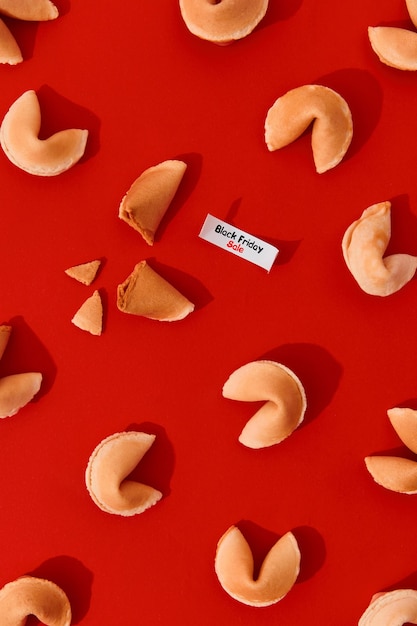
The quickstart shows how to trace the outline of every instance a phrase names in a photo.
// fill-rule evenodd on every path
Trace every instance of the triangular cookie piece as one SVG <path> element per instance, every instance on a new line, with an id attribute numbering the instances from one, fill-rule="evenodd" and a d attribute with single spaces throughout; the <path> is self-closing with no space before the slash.
<path id="1" fill-rule="evenodd" d="M 177 160 L 167 160 L 144 171 L 133 183 L 123 198 L 119 208 L 119 217 L 142 235 L 144 239 L 149 245 L 153 245 L 156 232 L 161 221 L 176 193 L 187 167 L 183 161 Z"/>
<path id="2" fill-rule="evenodd" d="M 82 305 L 71 320 L 74 325 L 81 329 L 89 332 L 94 335 L 101 335 L 102 331 L 102 326 L 103 310 L 102 301 L 99 292 L 96 290 Z"/>
<path id="3" fill-rule="evenodd" d="M 101 264 L 101 260 L 95 260 L 74 266 L 73 266 L 65 270 L 65 273 L 72 278 L 78 281 L 87 286 L 91 284 L 94 280 Z"/>

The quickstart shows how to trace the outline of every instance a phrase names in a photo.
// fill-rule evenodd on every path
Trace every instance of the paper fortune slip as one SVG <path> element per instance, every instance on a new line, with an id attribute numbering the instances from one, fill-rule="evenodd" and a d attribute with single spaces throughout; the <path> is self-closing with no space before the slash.
<path id="1" fill-rule="evenodd" d="M 269 272 L 275 260 L 279 250 L 272 245 L 209 214 L 208 214 L 200 231 L 199 237 L 229 252 L 263 268 Z"/>

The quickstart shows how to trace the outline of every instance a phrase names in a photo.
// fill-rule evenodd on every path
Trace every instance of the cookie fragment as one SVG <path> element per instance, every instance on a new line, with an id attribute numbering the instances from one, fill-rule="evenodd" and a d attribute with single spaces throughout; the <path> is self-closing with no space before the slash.
<path id="1" fill-rule="evenodd" d="M 182 160 L 169 160 L 149 168 L 142 173 L 133 183 L 123 198 L 119 208 L 119 217 L 143 236 L 147 244 L 153 245 L 157 229 L 162 219 L 170 205 L 175 195 L 183 177 L 187 166 Z"/>
<path id="2" fill-rule="evenodd" d="M 150 267 L 146 260 L 141 260 L 134 268 L 132 272 L 123 283 L 117 286 L 117 306 L 120 311 L 161 321 L 175 321 L 183 319 L 194 310 L 194 305 L 166 280 Z"/>
<path id="3" fill-rule="evenodd" d="M 98 336 L 102 334 L 103 316 L 103 306 L 99 291 L 97 289 L 81 306 L 75 314 L 71 321 L 75 326 L 92 334 Z"/>
<path id="4" fill-rule="evenodd" d="M 88 286 L 93 282 L 96 276 L 101 264 L 101 260 L 96 260 L 84 263 L 73 266 L 65 270 L 65 273 L 72 278 L 85 285 Z"/>

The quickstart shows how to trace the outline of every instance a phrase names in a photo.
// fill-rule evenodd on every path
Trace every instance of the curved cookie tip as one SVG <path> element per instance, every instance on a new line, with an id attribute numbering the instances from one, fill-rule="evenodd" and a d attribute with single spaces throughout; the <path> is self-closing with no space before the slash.
<path id="1" fill-rule="evenodd" d="M 243 38 L 249 35 L 263 19 L 268 8 L 268 0 L 180 0 L 179 4 L 182 17 L 189 31 L 197 37 L 221 45 L 226 45 Z"/>
<path id="2" fill-rule="evenodd" d="M 251 549 L 240 530 L 235 526 L 231 526 L 224 534 L 218 542 L 215 558 L 215 572 L 222 587 L 232 598 L 244 604 L 255 607 L 262 607 L 269 606 L 278 602 L 288 593 L 295 583 L 300 570 L 300 551 L 294 535 L 290 532 L 281 537 L 271 548 L 262 563 L 258 577 L 254 581 L 254 563 Z"/>
<path id="3" fill-rule="evenodd" d="M 417 454 L 417 410 L 409 408 L 403 408 L 395 407 L 387 411 L 387 414 L 392 426 L 401 440 L 407 447 L 408 449 Z"/>
<path id="4" fill-rule="evenodd" d="M 396 69 L 407 71 L 417 71 L 417 33 L 409 30 L 397 27 L 380 26 L 378 27 L 368 27 L 368 34 L 369 40 L 373 50 L 383 64 Z"/>
<path id="5" fill-rule="evenodd" d="M 415 0 L 405 0 L 408 12 L 411 20 L 414 26 L 417 27 L 417 1 Z"/>
<path id="6" fill-rule="evenodd" d="M 303 421 L 307 405 L 305 390 L 301 382 L 294 372 L 284 365 L 274 361 L 262 360 L 248 363 L 234 371 L 223 386 L 222 394 L 225 398 L 250 402 L 264 400 L 264 404 L 252 417 L 244 427 L 239 437 L 239 441 L 245 446 L 256 449 L 271 446 L 281 442 L 291 434 Z"/>
<path id="7" fill-rule="evenodd" d="M 59 14 L 57 7 L 49 0 L 0 0 L 0 13 L 13 18 L 25 21 L 47 21 L 56 19 Z"/>
<path id="8" fill-rule="evenodd" d="M 409 495 L 413 495 L 417 493 L 417 462 L 406 458 L 385 456 L 370 456 L 365 458 L 366 468 L 376 483 L 389 490 L 395 492 Z"/>
<path id="9" fill-rule="evenodd" d="M 42 382 L 42 374 L 37 372 L 27 372 L 29 373 L 14 374 L 0 378 L 0 418 L 10 417 L 14 415 L 31 401 L 38 392 Z"/>
<path id="10" fill-rule="evenodd" d="M 68 129 L 57 132 L 46 139 L 38 139 L 41 125 L 41 114 L 39 102 L 35 90 L 28 90 L 21 95 L 11 106 L 4 118 L 0 128 L 0 144 L 9 160 L 19 168 L 33 175 L 44 176 L 54 176 L 62 173 L 76 164 L 84 154 L 88 136 L 88 131 L 79 129 Z"/>
<path id="11" fill-rule="evenodd" d="M 126 517 L 140 514 L 158 502 L 162 497 L 162 493 L 151 487 L 129 479 L 129 476 L 155 441 L 155 435 L 139 432 L 129 431 L 111 435 L 98 444 L 89 459 L 85 475 L 87 489 L 94 503 L 105 512 Z"/>
<path id="12" fill-rule="evenodd" d="M 4 22 L 0 18 L 0 64 L 17 65 L 23 61 L 23 57 L 20 48 L 11 32 Z"/>

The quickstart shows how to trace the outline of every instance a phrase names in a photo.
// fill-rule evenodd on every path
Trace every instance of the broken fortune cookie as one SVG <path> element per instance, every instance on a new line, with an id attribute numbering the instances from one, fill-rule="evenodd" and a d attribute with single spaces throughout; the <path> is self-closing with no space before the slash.
<path id="1" fill-rule="evenodd" d="M 175 195 L 186 170 L 187 165 L 181 160 L 167 160 L 144 171 L 133 183 L 123 198 L 119 208 L 119 217 L 139 233 L 149 245 L 153 245 L 156 232 L 160 223 Z"/>
<path id="2" fill-rule="evenodd" d="M 146 317 L 150 319 L 162 321 L 175 321 L 183 319 L 194 310 L 194 305 L 174 287 L 154 270 L 144 260 L 136 264 L 132 272 L 122 284 L 118 285 L 117 292 L 117 306 L 120 311 L 127 313 Z"/>

